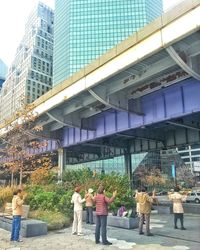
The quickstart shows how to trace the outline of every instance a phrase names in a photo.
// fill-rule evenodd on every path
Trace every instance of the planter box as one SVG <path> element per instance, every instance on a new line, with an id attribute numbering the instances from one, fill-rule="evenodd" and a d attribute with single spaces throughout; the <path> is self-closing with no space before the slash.
<path id="1" fill-rule="evenodd" d="M 83 211 L 82 218 L 83 221 L 86 221 L 86 211 Z M 96 213 L 97 212 L 93 211 L 93 220 L 94 224 L 96 220 Z"/>
<path id="2" fill-rule="evenodd" d="M 139 219 L 138 217 L 134 218 L 121 217 L 117 216 L 111 216 L 109 215 L 107 219 L 107 225 L 115 227 L 123 228 L 127 229 L 131 229 L 138 228 L 139 224 Z"/>
<path id="3" fill-rule="evenodd" d="M 139 218 L 131 218 L 123 217 L 108 215 L 107 220 L 107 225 L 110 226 L 121 228 L 127 229 L 131 229 L 138 228 L 139 224 Z M 86 211 L 83 211 L 83 221 L 86 221 Z M 93 212 L 93 220 L 95 223 L 96 217 L 96 212 Z"/>
<path id="4" fill-rule="evenodd" d="M 173 203 L 167 203 L 165 204 L 160 204 L 156 206 L 153 206 L 154 209 L 158 211 L 158 214 L 169 214 L 173 213 L 172 204 Z M 199 204 L 183 203 L 183 205 L 184 213 L 199 214 L 200 214 L 200 206 Z"/>
<path id="5" fill-rule="evenodd" d="M 168 204 L 164 205 L 166 204 L 161 204 L 163 205 L 157 205 L 152 207 L 159 212 L 157 213 L 159 214 L 169 214 L 173 213 L 172 205 Z"/>
<path id="6" fill-rule="evenodd" d="M 32 237 L 36 236 L 45 235 L 47 234 L 47 225 L 45 222 L 38 220 L 32 219 L 28 219 L 26 220 L 22 220 L 21 223 L 21 227 L 20 234 L 24 237 Z M 0 220 L 0 228 L 4 229 L 8 231 L 11 231 L 12 225 L 12 219 L 7 218 L 5 217 L 1 217 Z"/>

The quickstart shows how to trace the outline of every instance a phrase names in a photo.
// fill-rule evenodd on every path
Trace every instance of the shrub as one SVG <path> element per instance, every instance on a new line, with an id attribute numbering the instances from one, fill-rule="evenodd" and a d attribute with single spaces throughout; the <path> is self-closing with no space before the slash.
<path id="1" fill-rule="evenodd" d="M 91 180 L 93 175 L 93 172 L 88 168 L 83 168 L 85 169 L 75 170 L 68 170 L 64 172 L 63 177 L 63 182 L 67 183 L 69 188 L 73 187 L 77 185 L 86 184 L 88 180 Z"/>
<path id="2" fill-rule="evenodd" d="M 16 189 L 15 187 L 5 187 L 1 188 L 0 186 L 0 208 L 2 208 L 6 202 L 10 202 L 12 201 L 13 193 Z"/>
<path id="3" fill-rule="evenodd" d="M 58 211 L 61 211 L 71 217 L 69 218 L 72 218 L 73 214 L 73 204 L 71 204 L 71 199 L 73 192 L 74 191 L 70 190 L 68 191 L 63 195 L 61 196 L 57 205 Z"/>
<path id="4" fill-rule="evenodd" d="M 71 223 L 71 221 L 70 217 L 59 212 L 46 211 L 38 210 L 34 210 L 36 211 L 32 211 L 29 213 L 29 217 L 32 218 L 41 220 L 47 223 L 48 230 L 56 230 L 61 229 L 65 227 L 69 227 Z"/>
<path id="5" fill-rule="evenodd" d="M 39 192 L 35 195 L 31 195 L 31 193 L 29 197 L 28 196 L 29 200 L 29 204 L 32 210 L 33 209 L 39 209 L 45 210 L 56 211 L 56 205 L 58 201 L 58 197 L 57 197 L 55 192 L 48 192 L 42 191 L 44 192 Z"/>
<path id="6" fill-rule="evenodd" d="M 32 210 L 39 210 L 37 209 L 64 213 L 71 217 L 72 217 L 73 211 L 73 206 L 71 203 L 71 197 L 73 193 L 72 189 L 67 191 L 61 186 L 55 186 L 49 185 L 47 186 L 31 186 L 27 189 L 28 193 L 27 199 L 26 199 Z"/>
<path id="7" fill-rule="evenodd" d="M 39 168 L 34 171 L 33 172 L 30 177 L 30 179 L 31 183 L 36 185 L 41 184 L 46 185 L 52 183 L 55 179 L 55 173 L 49 170 L 47 166 Z"/>

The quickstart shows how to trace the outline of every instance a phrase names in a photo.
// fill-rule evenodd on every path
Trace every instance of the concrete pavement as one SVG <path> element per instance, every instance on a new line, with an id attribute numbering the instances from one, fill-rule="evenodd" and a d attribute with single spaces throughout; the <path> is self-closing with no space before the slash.
<path id="1" fill-rule="evenodd" d="M 187 230 L 183 231 L 179 229 L 175 230 L 173 227 L 173 215 L 165 215 L 151 214 L 151 230 L 154 235 L 153 237 L 148 237 L 144 235 L 139 235 L 137 229 L 133 230 L 128 230 L 111 227 L 108 227 L 108 236 L 110 241 L 113 242 L 113 246 L 96 245 L 94 242 L 94 235 L 95 225 L 83 225 L 85 236 L 81 237 L 71 235 L 71 228 L 67 228 L 62 230 L 50 232 L 48 235 L 31 238 L 25 238 L 23 243 L 14 244 L 9 242 L 10 233 L 4 230 L 0 229 L 0 250 L 66 250 L 101 250 L 106 249 L 117 250 L 121 249 L 146 250 L 187 250 L 200 250 L 200 215 L 195 215 L 185 214 L 185 226 Z"/>

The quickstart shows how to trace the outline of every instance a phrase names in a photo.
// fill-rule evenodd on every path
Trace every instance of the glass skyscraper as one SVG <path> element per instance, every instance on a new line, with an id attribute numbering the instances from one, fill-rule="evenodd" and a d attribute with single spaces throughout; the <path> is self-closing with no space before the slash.
<path id="1" fill-rule="evenodd" d="M 61 82 L 95 59 L 142 27 L 152 21 L 162 13 L 162 0 L 56 0 L 55 9 L 54 43 L 54 73 L 53 84 L 55 85 Z"/>

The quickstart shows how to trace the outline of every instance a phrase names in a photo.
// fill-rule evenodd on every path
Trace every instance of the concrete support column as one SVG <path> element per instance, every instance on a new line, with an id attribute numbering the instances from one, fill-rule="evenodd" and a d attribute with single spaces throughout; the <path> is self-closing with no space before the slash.
<path id="1" fill-rule="evenodd" d="M 125 152 L 124 158 L 125 164 L 125 172 L 128 176 L 131 181 L 132 179 L 132 162 L 131 158 L 130 147 L 128 146 L 126 151 Z"/>
<path id="2" fill-rule="evenodd" d="M 58 151 L 58 180 L 62 181 L 64 167 L 66 162 L 66 158 L 65 149 L 63 148 L 59 148 Z"/>

